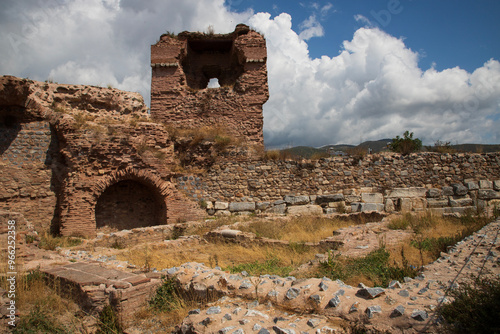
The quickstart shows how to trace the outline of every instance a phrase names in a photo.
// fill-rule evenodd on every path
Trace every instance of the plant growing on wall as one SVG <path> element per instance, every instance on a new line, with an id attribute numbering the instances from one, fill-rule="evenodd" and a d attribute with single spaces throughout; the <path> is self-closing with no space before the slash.
<path id="1" fill-rule="evenodd" d="M 419 151 L 422 147 L 422 141 L 417 138 L 413 138 L 413 132 L 405 131 L 402 138 L 398 136 L 392 139 L 392 141 L 389 145 L 389 147 L 392 151 L 400 153 L 404 155 L 407 155 L 413 152 Z"/>

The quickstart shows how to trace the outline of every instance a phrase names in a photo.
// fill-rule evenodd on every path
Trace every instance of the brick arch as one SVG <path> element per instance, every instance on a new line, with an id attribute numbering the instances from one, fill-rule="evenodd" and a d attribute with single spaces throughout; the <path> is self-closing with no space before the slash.
<path id="1" fill-rule="evenodd" d="M 96 228 L 108 226 L 120 229 L 127 229 L 163 224 L 167 223 L 167 203 L 172 194 L 172 185 L 149 171 L 132 168 L 127 168 L 122 170 L 116 171 L 104 177 L 97 181 L 93 188 L 93 199 L 92 204 L 93 216 Z M 126 211 L 130 209 L 130 214 Z"/>
<path id="2" fill-rule="evenodd" d="M 157 175 L 149 171 L 131 167 L 127 167 L 126 169 L 115 171 L 97 181 L 93 187 L 93 195 L 95 202 L 108 187 L 120 181 L 127 180 L 133 180 L 142 182 L 156 189 L 160 195 L 167 197 L 171 196 L 173 187 L 171 183 L 165 181 Z"/>

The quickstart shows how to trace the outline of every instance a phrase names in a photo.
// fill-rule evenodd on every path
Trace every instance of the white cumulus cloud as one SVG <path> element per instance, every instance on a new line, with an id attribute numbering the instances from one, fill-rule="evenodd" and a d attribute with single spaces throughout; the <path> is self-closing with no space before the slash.
<path id="1" fill-rule="evenodd" d="M 63 83 L 106 85 L 139 92 L 149 101 L 151 76 L 149 49 L 163 32 L 204 31 L 211 25 L 219 33 L 231 32 L 238 23 L 247 23 L 265 35 L 267 42 L 270 98 L 264 107 L 264 131 L 266 146 L 307 145 L 318 146 L 333 143 L 357 144 L 362 140 L 371 140 L 392 137 L 409 130 L 429 145 L 438 140 L 461 142 L 498 143 L 500 139 L 500 63 L 493 58 L 471 73 L 457 67 L 439 71 L 433 68 L 424 70 L 419 67 L 420 54 L 406 47 L 403 41 L 371 26 L 366 18 L 357 15 L 356 20 L 369 26 L 357 30 L 350 40 L 345 41 L 338 55 L 310 58 L 307 40 L 325 34 L 321 22 L 333 7 L 330 3 L 314 8 L 314 13 L 299 25 L 299 33 L 292 30 L 292 17 L 285 13 L 273 17 L 267 13 L 255 13 L 250 10 L 238 13 L 230 11 L 223 0 L 153 0 L 145 1 L 123 0 L 41 0 L 37 2 L 8 1 L 0 8 L 0 74 L 10 74 L 42 81 L 48 79 Z"/>

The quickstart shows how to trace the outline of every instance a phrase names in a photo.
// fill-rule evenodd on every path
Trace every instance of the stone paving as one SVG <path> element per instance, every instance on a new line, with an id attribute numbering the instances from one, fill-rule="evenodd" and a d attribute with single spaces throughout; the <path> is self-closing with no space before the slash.
<path id="1" fill-rule="evenodd" d="M 186 290 L 203 295 L 217 292 L 227 296 L 203 310 L 193 310 L 178 329 L 182 333 L 242 333 L 246 332 L 265 333 L 331 333 L 342 330 L 339 324 L 340 319 L 351 321 L 364 321 L 380 330 L 387 330 L 392 333 L 402 332 L 409 333 L 423 330 L 439 332 L 439 327 L 434 326 L 437 312 L 440 305 L 451 301 L 447 290 L 456 287 L 468 280 L 471 274 L 500 275 L 500 220 L 497 220 L 459 243 L 441 256 L 437 261 L 425 267 L 423 273 L 414 279 L 406 278 L 404 282 L 393 281 L 386 287 L 366 287 L 362 283 L 357 287 L 348 286 L 339 280 L 333 282 L 327 278 L 297 279 L 293 277 L 281 277 L 269 275 L 250 277 L 245 273 L 239 274 L 230 274 L 218 269 L 211 269 L 199 263 L 189 263 L 167 270 L 168 275 L 177 279 Z"/>
<path id="2" fill-rule="evenodd" d="M 345 321 L 360 322 L 382 331 L 411 333 L 423 330 L 438 333 L 440 328 L 433 326 L 440 304 L 449 302 L 448 289 L 456 287 L 469 279 L 470 275 L 500 275 L 500 218 L 458 243 L 433 263 L 425 266 L 422 274 L 414 279 L 407 278 L 402 282 L 393 281 L 386 287 L 349 286 L 339 280 L 333 281 L 327 278 L 315 278 L 301 279 L 268 275 L 252 277 L 245 273 L 231 274 L 218 268 L 213 269 L 199 263 L 188 263 L 154 273 L 138 274 L 110 268 L 107 264 L 87 258 L 77 262 L 48 267 L 43 265 L 41 270 L 53 280 L 59 282 L 63 291 L 70 292 L 75 300 L 85 311 L 96 315 L 107 304 L 115 304 L 127 328 L 127 333 L 140 333 L 141 329 L 133 323 L 133 314 L 144 304 L 160 284 L 162 275 L 176 279 L 184 290 L 202 297 L 211 294 L 221 298 L 202 309 L 193 309 L 178 327 L 178 333 L 344 333 L 342 326 Z M 356 249 L 357 245 L 364 245 L 366 234 L 357 227 L 350 232 L 344 231 L 338 235 L 352 248 Z M 54 261 L 62 260 L 58 257 Z"/>

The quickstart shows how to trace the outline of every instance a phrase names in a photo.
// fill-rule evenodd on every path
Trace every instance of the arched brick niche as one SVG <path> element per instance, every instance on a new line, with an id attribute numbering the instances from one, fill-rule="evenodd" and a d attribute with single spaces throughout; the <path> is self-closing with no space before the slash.
<path id="1" fill-rule="evenodd" d="M 107 227 L 105 226 L 120 230 L 166 224 L 166 206 L 165 202 L 153 187 L 137 181 L 131 180 L 124 180 L 116 183 L 106 189 L 97 201 L 95 209 L 96 228 Z"/>
<path id="2" fill-rule="evenodd" d="M 98 182 L 95 187 L 94 196 L 95 201 L 94 213 L 96 228 L 107 227 L 120 230 L 127 229 L 165 224 L 167 223 L 168 198 L 171 193 L 170 188 L 171 185 L 152 173 L 146 171 L 130 168 L 128 169 L 115 172 L 110 175 L 105 177 Z"/>

